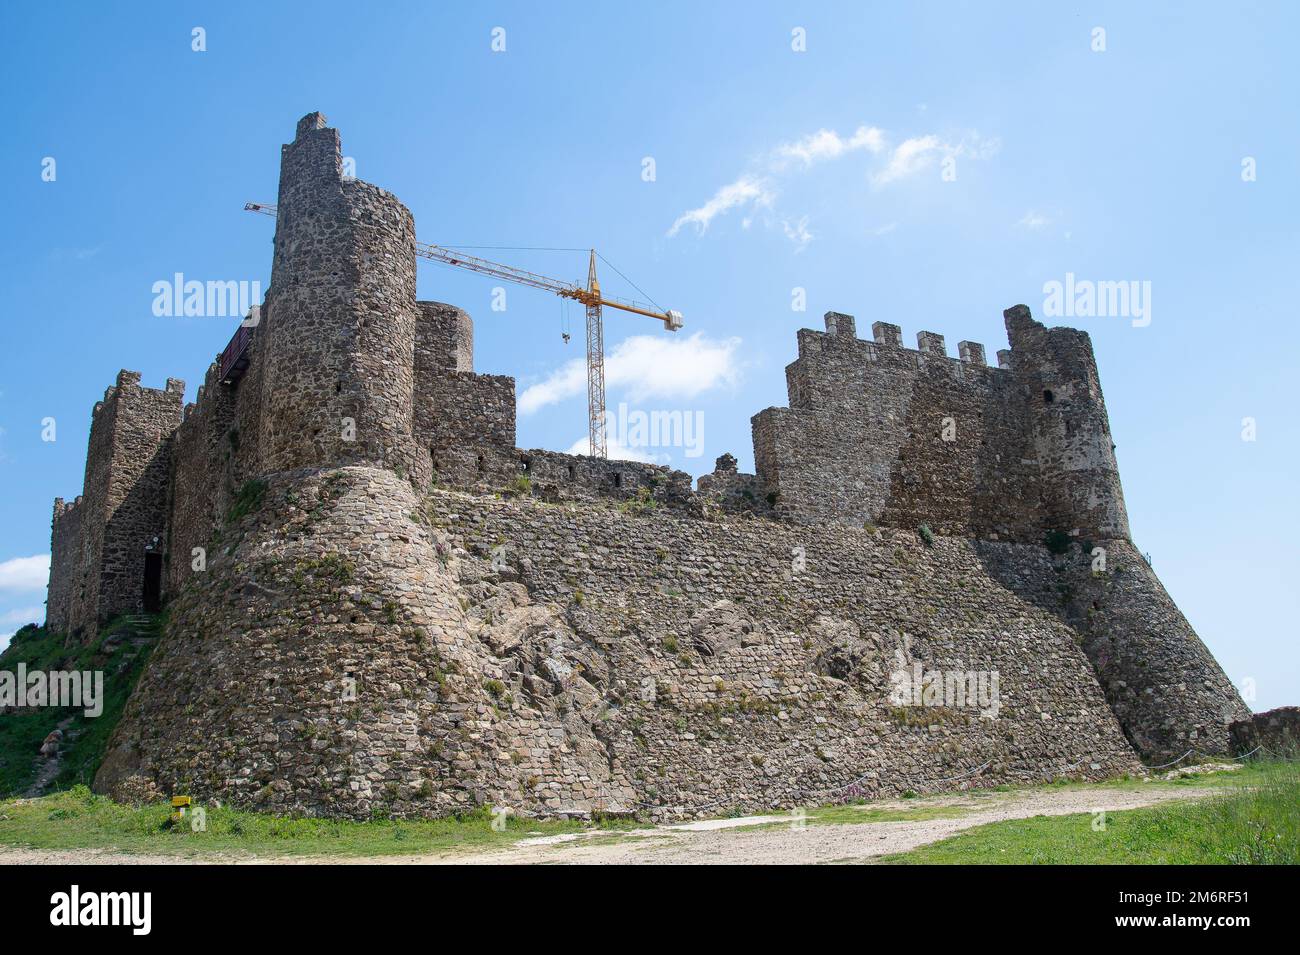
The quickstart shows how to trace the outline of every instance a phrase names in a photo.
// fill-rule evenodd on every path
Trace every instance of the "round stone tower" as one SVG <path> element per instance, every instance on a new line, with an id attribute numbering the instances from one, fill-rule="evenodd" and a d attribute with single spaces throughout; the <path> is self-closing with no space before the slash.
<path id="1" fill-rule="evenodd" d="M 1043 491 L 1048 528 L 1088 539 L 1129 539 L 1130 532 L 1109 424 L 1090 338 L 1084 331 L 1064 327 L 1048 328 L 1034 321 L 1027 306 L 1017 305 L 1003 312 L 1010 343 L 1012 368 L 1019 376 L 1026 390 Z"/>
<path id="2" fill-rule="evenodd" d="M 364 462 L 390 468 L 421 485 L 429 479 L 429 464 L 417 452 L 412 433 L 415 343 L 417 326 L 415 234 L 412 213 L 391 194 L 360 180 L 343 177 L 338 130 L 327 127 L 324 115 L 312 112 L 299 121 L 294 141 L 282 148 L 272 279 L 264 321 L 266 364 L 261 441 L 263 468 L 268 471 Z"/>

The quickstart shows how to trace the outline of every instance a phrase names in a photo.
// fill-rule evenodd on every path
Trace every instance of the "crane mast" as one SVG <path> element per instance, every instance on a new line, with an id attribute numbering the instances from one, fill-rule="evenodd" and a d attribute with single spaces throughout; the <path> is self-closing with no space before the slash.
<path id="1" fill-rule="evenodd" d="M 603 328 L 603 306 L 660 320 L 667 331 L 678 331 L 683 325 L 680 311 L 652 309 L 624 299 L 603 296 L 596 271 L 596 251 L 591 249 L 586 287 L 495 262 L 448 248 L 416 241 L 416 255 L 427 259 L 551 293 L 583 303 L 586 311 L 589 442 L 589 455 L 605 459 L 608 455 L 605 422 L 605 382 Z M 276 205 L 248 202 L 244 210 L 277 217 Z"/>
<path id="2" fill-rule="evenodd" d="M 602 306 L 600 302 L 600 290 L 596 272 L 595 253 L 593 248 L 590 254 L 588 280 L 588 290 L 594 300 L 586 303 L 588 396 L 589 435 L 589 454 L 594 457 L 607 458 L 605 402 L 605 386 Z"/>

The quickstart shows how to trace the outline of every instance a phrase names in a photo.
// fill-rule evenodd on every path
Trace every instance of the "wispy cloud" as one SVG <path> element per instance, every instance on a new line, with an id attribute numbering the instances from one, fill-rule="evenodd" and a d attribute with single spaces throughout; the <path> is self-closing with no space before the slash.
<path id="1" fill-rule="evenodd" d="M 700 233 L 705 232 L 715 217 L 743 205 L 750 208 L 770 206 L 776 195 L 770 183 L 764 179 L 747 176 L 741 178 L 720 188 L 711 199 L 698 208 L 686 212 L 677 218 L 667 233 L 669 237 L 675 236 L 684 226 L 694 224 Z"/>
<path id="2" fill-rule="evenodd" d="M 986 160 L 993 157 L 1000 149 L 1000 142 L 997 138 L 983 137 L 976 133 L 971 133 L 957 142 L 947 141 L 934 134 L 908 138 L 891 151 L 885 167 L 870 174 L 871 182 L 877 188 L 885 186 L 913 176 L 920 172 L 932 168 L 939 160 L 960 158 L 975 160 Z"/>
<path id="3" fill-rule="evenodd" d="M 736 354 L 741 339 L 711 339 L 698 332 L 686 338 L 671 338 L 664 336 L 634 336 L 624 340 L 605 358 L 606 388 L 623 390 L 632 402 L 648 398 L 689 399 L 715 387 L 735 385 L 739 378 L 739 365 Z M 576 359 L 561 366 L 540 382 L 525 389 L 518 399 L 518 410 L 521 415 L 530 414 L 550 405 L 585 393 L 587 385 L 585 360 Z"/>
<path id="4" fill-rule="evenodd" d="M 932 164 L 943 145 L 936 135 L 908 138 L 893 150 L 885 167 L 872 174 L 872 182 L 878 186 L 885 185 L 911 175 Z"/>
<path id="5" fill-rule="evenodd" d="M 848 153 L 865 150 L 870 153 L 879 153 L 886 148 L 884 133 L 879 128 L 861 126 L 849 137 L 842 137 L 835 131 L 823 129 L 794 142 L 781 144 L 772 151 L 773 166 L 780 168 L 786 161 L 796 161 L 806 168 L 818 162 L 839 158 Z"/>
<path id="6" fill-rule="evenodd" d="M 910 137 L 891 148 L 887 134 L 877 127 L 863 125 L 847 136 L 827 128 L 775 146 L 750 164 L 751 168 L 731 182 L 719 188 L 707 202 L 678 216 L 666 233 L 673 238 L 689 225 L 695 225 L 696 234 L 703 234 L 716 219 L 736 210 L 744 213 L 740 224 L 747 229 L 760 215 L 769 226 L 779 224 L 785 236 L 795 245 L 796 251 L 802 251 L 814 238 L 807 215 L 779 215 L 774 211 L 784 182 L 816 165 L 863 153 L 878 164 L 867 172 L 872 187 L 881 188 L 910 177 L 948 157 L 988 159 L 998 151 L 999 141 L 972 133 L 953 143 L 933 134 Z"/>
<path id="7" fill-rule="evenodd" d="M 782 225 L 786 237 L 796 244 L 796 252 L 801 252 L 814 237 L 808 230 L 809 216 L 804 215 L 796 223 L 789 220 L 783 220 Z"/>
<path id="8" fill-rule="evenodd" d="M 1031 230 L 1040 229 L 1051 223 L 1051 219 L 1046 215 L 1030 209 L 1017 223 L 1019 227 Z"/>
<path id="9" fill-rule="evenodd" d="M 34 592 L 45 588 L 49 578 L 50 556 L 48 553 L 29 557 L 14 558 L 0 563 L 0 592 Z"/>
<path id="10" fill-rule="evenodd" d="M 102 246 L 95 246 L 93 247 L 71 248 L 58 248 L 53 250 L 53 256 L 57 259 L 65 260 L 70 259 L 77 261 L 84 261 L 96 257 L 102 250 Z"/>

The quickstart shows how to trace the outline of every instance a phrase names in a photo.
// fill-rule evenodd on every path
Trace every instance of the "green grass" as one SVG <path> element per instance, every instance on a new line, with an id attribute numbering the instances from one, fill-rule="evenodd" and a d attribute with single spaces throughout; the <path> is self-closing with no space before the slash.
<path id="1" fill-rule="evenodd" d="M 576 821 L 540 821 L 508 817 L 504 831 L 494 831 L 488 808 L 459 817 L 412 821 L 380 820 L 364 822 L 276 816 L 227 808 L 206 808 L 206 832 L 193 832 L 189 823 L 170 824 L 171 806 L 162 803 L 139 807 L 122 806 L 79 785 L 71 790 L 33 800 L 0 801 L 0 844 L 50 850 L 101 849 L 137 854 L 192 856 L 219 855 L 230 857 L 370 856 L 441 853 L 455 850 L 506 847 L 525 837 L 602 830 L 612 836 L 637 824 L 631 821 L 609 820 L 593 824 Z"/>
<path id="2" fill-rule="evenodd" d="M 1300 763 L 1254 763 L 1240 771 L 1202 778 L 1206 784 L 1219 785 L 1220 791 L 1206 799 L 1150 808 L 1106 813 L 1104 829 L 1095 829 L 1093 814 L 1048 817 L 1044 816 L 987 824 L 913 851 L 883 858 L 885 864 L 1300 864 Z M 1181 785 L 1184 781 L 1164 781 L 1145 785 Z"/>
<path id="3" fill-rule="evenodd" d="M 66 729 L 61 771 L 52 782 L 52 789 L 65 789 L 77 783 L 89 784 L 98 768 L 110 737 L 153 645 L 137 646 L 128 638 L 110 652 L 105 649 L 107 639 L 128 626 L 120 619 L 107 625 L 89 644 L 64 647 L 64 637 L 31 625 L 17 632 L 0 658 L 0 669 L 14 672 L 21 661 L 29 671 L 76 670 L 104 671 L 104 708 L 98 717 L 86 718 L 80 708 L 37 707 L 19 709 L 0 718 L 0 798 L 23 793 L 37 777 L 39 748 L 44 738 L 66 718 L 73 717 Z M 160 632 L 163 618 L 155 618 L 148 628 L 149 636 Z"/>

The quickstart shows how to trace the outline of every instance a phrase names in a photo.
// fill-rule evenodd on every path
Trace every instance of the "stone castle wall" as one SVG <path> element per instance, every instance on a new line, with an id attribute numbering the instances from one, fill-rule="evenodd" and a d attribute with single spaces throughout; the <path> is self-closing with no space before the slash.
<path id="1" fill-rule="evenodd" d="M 917 350 L 903 348 L 899 326 L 876 321 L 871 342 L 858 339 L 852 316 L 828 312 L 825 332 L 799 331 L 799 358 L 787 368 L 789 408 L 769 408 L 753 417 L 755 460 L 763 496 L 782 519 L 811 524 L 832 521 L 859 526 L 929 527 L 934 533 L 972 535 L 990 539 L 1040 542 L 1052 530 L 1107 536 L 1128 534 L 1118 479 L 1087 335 L 1075 339 L 1070 360 L 1047 361 L 1039 335 L 1017 318 L 1012 350 L 998 355 L 1009 367 L 989 368 L 979 343 L 961 342 L 958 360 L 946 356 L 943 336 L 920 331 Z M 1040 369 L 1050 365 L 1061 400 L 1047 412 L 1036 406 L 1028 393 L 1050 379 Z M 1079 462 L 1080 450 L 1090 441 L 1106 443 L 1097 461 Z M 1106 517 L 1090 514 L 1088 501 L 1105 500 Z M 1065 376 L 1076 371 L 1086 383 L 1073 393 Z M 1081 417 L 1089 427 L 1075 427 Z"/>
<path id="2" fill-rule="evenodd" d="M 48 618 L 61 624 L 65 631 L 93 636 L 96 625 L 114 615 L 142 610 L 146 552 L 164 556 L 169 518 L 172 438 L 181 416 L 185 382 L 169 378 L 163 390 L 140 387 L 140 373 L 123 370 L 93 411 L 83 493 L 71 508 L 56 506 L 52 529 L 52 552 Z"/>
<path id="3" fill-rule="evenodd" d="M 492 803 L 530 814 L 635 810 L 663 817 L 1066 777 L 1098 778 L 1139 768 L 1069 626 L 991 579 L 970 541 L 942 538 L 932 550 L 911 534 L 828 528 L 821 532 L 766 520 L 708 522 L 671 510 L 631 513 L 613 504 L 560 505 L 438 490 L 419 500 L 408 483 L 378 468 L 277 474 L 261 510 L 227 529 L 237 547 L 221 554 L 177 596 L 170 626 L 123 718 L 96 787 L 109 792 L 136 776 L 161 789 L 276 811 L 301 811 L 350 817 L 439 815 Z M 892 698 L 894 673 L 917 665 L 930 674 L 999 673 L 998 709 L 986 715 L 975 698 L 924 705 Z"/>
<path id="4" fill-rule="evenodd" d="M 73 624 L 73 595 L 87 585 L 85 561 L 82 550 L 86 543 L 83 530 L 84 498 L 79 495 L 73 502 L 65 503 L 63 498 L 55 498 L 52 521 L 50 578 L 47 596 L 47 613 L 46 626 L 55 633 L 71 633 L 79 624 Z"/>
<path id="5" fill-rule="evenodd" d="M 954 360 L 930 331 L 906 350 L 899 327 L 878 321 L 863 342 L 850 315 L 828 313 L 825 332 L 802 330 L 787 378 L 789 405 L 753 417 L 755 475 L 724 454 L 693 491 L 689 474 L 656 465 L 516 448 L 514 379 L 474 372 L 472 319 L 456 306 L 415 300 L 414 221 L 388 192 L 341 176 L 339 134 L 310 113 L 283 152 L 273 276 L 240 378 L 221 382 L 216 363 L 181 420 L 181 382 L 152 393 L 126 371 L 95 412 L 82 498 L 54 509 L 49 624 L 77 632 L 111 612 L 139 610 L 145 546 L 166 549 L 170 622 L 114 738 L 96 787 L 109 792 L 129 781 L 253 806 L 351 817 L 436 815 L 498 801 L 533 813 L 635 809 L 668 815 L 1071 775 L 1101 777 L 1193 750 L 1227 752 L 1227 724 L 1248 714 L 1234 689 L 1132 546 L 1091 343 L 1081 331 L 1043 328 L 1020 306 L 1005 313 L 1011 347 L 989 368 L 981 344 L 961 342 Z M 925 673 L 998 675 L 1001 698 L 991 719 L 965 704 L 898 702 L 894 678 L 918 663 Z M 1109 568 L 1090 562 L 1096 545 L 1110 554 Z"/>

